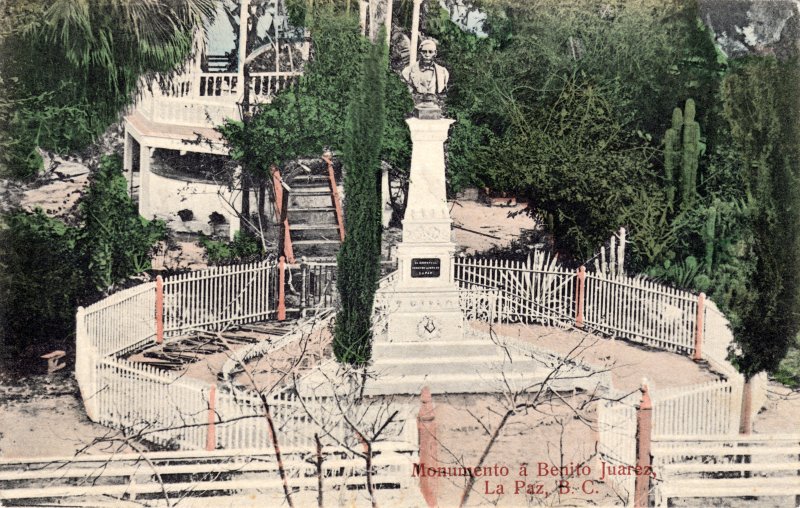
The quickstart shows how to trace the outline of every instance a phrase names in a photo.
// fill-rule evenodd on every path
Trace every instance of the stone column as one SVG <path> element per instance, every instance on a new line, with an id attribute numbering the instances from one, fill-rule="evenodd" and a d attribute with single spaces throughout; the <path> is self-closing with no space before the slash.
<path id="1" fill-rule="evenodd" d="M 150 206 L 150 171 L 152 158 L 155 148 L 140 144 L 140 174 L 139 203 L 139 214 L 148 219 L 152 218 L 152 210 Z"/>
<path id="2" fill-rule="evenodd" d="M 127 130 L 127 121 L 126 123 L 126 127 L 124 131 L 124 147 L 123 170 L 127 183 L 129 197 L 132 196 L 133 182 L 133 141 L 132 137 Z"/>

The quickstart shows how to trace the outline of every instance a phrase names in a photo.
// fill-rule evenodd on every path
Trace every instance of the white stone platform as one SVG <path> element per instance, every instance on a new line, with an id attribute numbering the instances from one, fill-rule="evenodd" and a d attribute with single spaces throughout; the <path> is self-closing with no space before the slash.
<path id="1" fill-rule="evenodd" d="M 519 392 L 537 390 L 553 369 L 564 361 L 558 356 L 513 339 L 467 329 L 461 337 L 449 341 L 447 337 L 426 341 L 389 341 L 386 334 L 376 335 L 373 350 L 373 362 L 370 368 L 370 380 L 366 383 L 365 395 L 418 394 L 423 386 L 428 386 L 432 393 L 488 393 Z M 568 362 L 548 382 L 552 388 L 561 391 L 575 388 L 591 390 L 609 381 L 586 365 Z"/>

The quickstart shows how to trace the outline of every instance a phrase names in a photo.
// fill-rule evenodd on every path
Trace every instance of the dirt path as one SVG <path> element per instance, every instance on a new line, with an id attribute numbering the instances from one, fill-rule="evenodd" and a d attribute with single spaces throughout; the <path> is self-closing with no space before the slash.
<path id="1" fill-rule="evenodd" d="M 0 455 L 4 458 L 72 456 L 78 453 L 100 454 L 133 451 L 116 438 L 118 433 L 106 427 L 92 423 L 87 417 L 73 375 L 67 371 L 51 376 L 32 377 L 13 382 L 3 378 L 0 387 Z"/>

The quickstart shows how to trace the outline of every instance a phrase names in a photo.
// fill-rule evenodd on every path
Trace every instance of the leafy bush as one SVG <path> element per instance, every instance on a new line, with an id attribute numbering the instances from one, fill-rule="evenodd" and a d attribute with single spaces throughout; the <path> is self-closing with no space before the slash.
<path id="1" fill-rule="evenodd" d="M 150 222 L 140 217 L 126 192 L 126 181 L 121 172 L 120 157 L 104 157 L 91 176 L 88 190 L 80 205 L 80 223 L 78 227 L 70 227 L 38 210 L 33 213 L 18 211 L 4 217 L 5 228 L 0 231 L 0 315 L 5 354 L 26 353 L 34 355 L 55 348 L 71 350 L 76 306 L 89 304 L 112 285 L 150 268 L 149 260 L 153 246 L 164 234 L 164 224 L 156 221 Z"/>
<path id="2" fill-rule="evenodd" d="M 2 326 L 3 352 L 10 356 L 23 353 L 29 347 L 31 356 L 42 353 L 49 348 L 70 349 L 76 307 L 91 291 L 91 285 L 85 276 L 86 262 L 79 247 L 79 231 L 68 227 L 58 220 L 48 217 L 39 209 L 32 213 L 16 212 L 4 217 L 5 226 L 0 232 L 0 320 Z"/>
<path id="3" fill-rule="evenodd" d="M 257 237 L 245 231 L 241 230 L 235 233 L 233 241 L 215 240 L 204 235 L 200 239 L 200 244 L 205 250 L 205 255 L 209 262 L 213 264 L 224 263 L 234 261 L 244 261 L 263 254 L 262 246 Z"/>
<path id="4" fill-rule="evenodd" d="M 87 271 L 97 290 L 103 290 L 130 275 L 150 269 L 150 256 L 153 245 L 165 236 L 166 228 L 162 221 L 149 221 L 141 217 L 127 193 L 127 182 L 122 172 L 122 160 L 117 156 L 104 156 L 91 176 L 87 193 L 83 196 L 80 206 L 80 211 L 83 222 L 80 239 L 80 246 L 88 260 Z"/>

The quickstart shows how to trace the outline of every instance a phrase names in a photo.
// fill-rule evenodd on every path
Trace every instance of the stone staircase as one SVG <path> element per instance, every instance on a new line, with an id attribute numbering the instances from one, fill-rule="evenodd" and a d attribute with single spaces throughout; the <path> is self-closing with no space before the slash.
<path id="1" fill-rule="evenodd" d="M 309 259 L 335 257 L 341 244 L 337 214 L 325 163 L 309 166 L 312 172 L 299 174 L 291 179 L 287 213 L 292 244 L 296 260 L 303 256 Z"/>
<path id="2" fill-rule="evenodd" d="M 456 340 L 406 341 L 389 342 L 383 337 L 376 337 L 373 347 L 373 362 L 371 369 L 374 379 L 367 383 L 365 391 L 366 395 L 393 394 L 414 394 L 419 392 L 423 386 L 428 386 L 432 393 L 482 393 L 524 390 L 543 380 L 549 371 L 543 367 L 541 362 L 512 348 L 506 348 L 485 336 L 469 331 Z"/>

